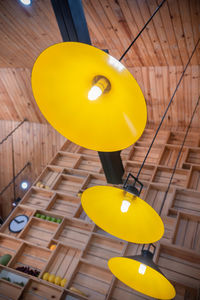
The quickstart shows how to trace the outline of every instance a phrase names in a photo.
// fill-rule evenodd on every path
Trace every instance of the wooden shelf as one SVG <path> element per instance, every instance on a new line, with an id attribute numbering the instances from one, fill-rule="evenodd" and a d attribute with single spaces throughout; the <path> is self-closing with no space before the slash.
<path id="1" fill-rule="evenodd" d="M 80 196 L 85 189 L 98 185 L 108 185 L 102 170 L 97 152 L 75 145 L 67 140 L 61 149 L 47 166 L 1 228 L 0 233 L 0 255 L 11 254 L 12 258 L 6 267 L 0 265 L 0 270 L 4 269 L 24 277 L 28 282 L 24 288 L 19 287 L 0 278 L 0 290 L 11 299 L 15 300 L 20 299 L 35 300 L 47 299 L 66 300 L 70 299 L 95 300 L 146 300 L 150 298 L 134 291 L 113 277 L 107 266 L 108 258 L 125 255 L 129 256 L 141 254 L 142 245 L 133 244 L 121 240 L 104 231 L 93 223 L 82 209 Z M 155 259 L 163 272 L 175 286 L 177 294 L 176 300 L 183 300 L 187 295 L 190 300 L 196 300 L 200 281 L 200 154 L 200 133 L 190 133 L 183 151 L 162 211 L 162 218 L 165 228 L 165 232 L 161 240 L 155 243 L 157 247 Z M 140 196 L 158 212 L 162 202 L 184 134 L 183 132 L 160 131 L 148 159 L 143 168 L 139 179 L 145 185 Z M 137 143 L 122 151 L 121 155 L 125 169 L 124 180 L 129 172 L 136 176 L 154 134 L 153 130 L 147 129 Z M 29 221 L 22 232 L 15 234 L 10 232 L 8 227 L 11 219 L 20 214 L 29 215 Z M 43 274 L 47 272 L 68 279 L 65 288 L 41 279 Z M 14 270 L 19 266 L 28 266 L 32 269 L 37 269 L 40 273 L 39 278 Z M 36 217 L 36 213 L 61 219 L 61 224 L 45 220 Z M 52 245 L 56 246 L 54 250 L 49 250 Z M 82 294 L 73 289 L 79 290 Z"/>

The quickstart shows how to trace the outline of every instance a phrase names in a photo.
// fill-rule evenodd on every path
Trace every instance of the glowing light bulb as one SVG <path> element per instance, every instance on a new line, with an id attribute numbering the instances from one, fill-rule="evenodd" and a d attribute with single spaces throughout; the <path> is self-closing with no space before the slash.
<path id="1" fill-rule="evenodd" d="M 121 208 L 121 212 L 125 213 L 126 212 L 127 212 L 131 203 L 129 201 L 125 200 L 123 200 L 122 203 Z"/>
<path id="2" fill-rule="evenodd" d="M 146 269 L 146 265 L 142 264 L 141 263 L 138 271 L 138 272 L 143 275 L 145 274 Z"/>
<path id="3" fill-rule="evenodd" d="M 24 181 L 21 183 L 21 187 L 24 191 L 25 190 L 28 188 L 28 182 Z"/>
<path id="4" fill-rule="evenodd" d="M 20 0 L 21 3 L 27 6 L 31 4 L 32 1 L 30 0 Z"/>
<path id="5" fill-rule="evenodd" d="M 92 101 L 97 99 L 98 98 L 102 95 L 102 91 L 101 88 L 95 85 L 90 89 L 90 90 L 88 94 L 88 99 Z"/>

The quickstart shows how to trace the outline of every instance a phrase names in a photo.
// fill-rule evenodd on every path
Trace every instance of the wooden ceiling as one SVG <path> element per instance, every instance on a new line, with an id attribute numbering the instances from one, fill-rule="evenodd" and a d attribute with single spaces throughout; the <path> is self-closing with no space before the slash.
<path id="1" fill-rule="evenodd" d="M 147 101 L 148 113 L 148 125 L 155 126 L 159 121 L 162 114 L 180 76 L 181 72 L 189 57 L 200 35 L 200 0 L 167 0 L 163 6 L 139 38 L 123 61 L 135 77 L 141 87 Z M 31 70 L 37 56 L 46 48 L 51 45 L 62 41 L 53 11 L 49 0 L 33 0 L 32 6 L 24 7 L 17 0 L 0 1 L 0 100 L 1 104 L 0 119 L 19 121 L 26 117 L 31 122 L 46 122 L 38 109 L 33 97 L 30 82 Z M 119 58 L 131 41 L 137 34 L 160 2 L 155 0 L 83 0 L 84 9 L 93 45 L 103 49 L 108 49 L 110 54 L 117 58 Z M 167 127 L 179 128 L 187 126 L 196 101 L 200 92 L 200 45 L 199 45 L 178 92 L 172 108 L 165 123 Z M 200 127 L 200 109 L 193 123 L 193 127 Z"/>

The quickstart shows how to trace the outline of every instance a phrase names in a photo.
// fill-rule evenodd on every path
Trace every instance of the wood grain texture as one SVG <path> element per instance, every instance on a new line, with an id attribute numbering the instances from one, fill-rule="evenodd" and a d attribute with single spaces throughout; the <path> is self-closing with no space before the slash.
<path id="1" fill-rule="evenodd" d="M 0 190 L 2 190 L 9 182 L 13 178 L 13 174 L 17 174 L 29 160 L 31 162 L 31 166 L 26 168 L 22 174 L 17 179 L 15 183 L 16 189 L 16 197 L 21 197 L 25 194 L 20 188 L 20 182 L 23 180 L 27 180 L 31 185 L 47 163 L 49 162 L 61 146 L 65 140 L 62 136 L 55 131 L 50 125 L 44 124 L 26 122 L 10 137 L 0 147 Z M 14 196 L 13 191 L 13 184 L 1 197 L 1 216 L 6 217 L 11 209 L 11 205 Z M 13 129 L 17 126 L 18 122 L 6 121 L 0 121 L 0 141 Z M 14 162 L 14 169 L 13 166 L 13 160 Z"/>

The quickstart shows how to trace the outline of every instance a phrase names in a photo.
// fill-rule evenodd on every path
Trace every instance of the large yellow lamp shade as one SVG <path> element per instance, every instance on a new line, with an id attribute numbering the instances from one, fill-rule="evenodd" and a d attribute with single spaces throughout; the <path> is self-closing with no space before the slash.
<path id="1" fill-rule="evenodd" d="M 173 286 L 162 273 L 159 269 L 153 262 L 150 258 L 144 258 L 142 254 L 141 256 L 137 256 L 129 257 L 116 257 L 112 258 L 108 261 L 108 265 L 111 272 L 121 281 L 128 286 L 134 289 L 139 292 L 156 299 L 173 299 L 176 294 L 175 290 Z"/>
<path id="2" fill-rule="evenodd" d="M 142 199 L 124 190 L 109 186 L 95 186 L 85 190 L 82 195 L 81 199 L 82 207 L 86 213 L 93 221 L 96 224 L 105 231 L 117 237 L 129 242 L 138 243 L 152 243 L 160 239 L 164 232 L 164 226 L 162 220 L 155 210 Z"/>
<path id="3" fill-rule="evenodd" d="M 41 111 L 45 117 L 54 128 L 64 136 L 73 142 L 79 145 L 92 150 L 109 152 L 124 149 L 137 141 L 143 132 L 146 124 L 147 116 L 146 102 L 139 86 L 134 78 L 128 70 L 117 60 L 103 51 L 86 44 L 75 42 L 64 42 L 52 46 L 43 51 L 37 59 L 32 70 L 32 88 L 35 99 Z"/>

